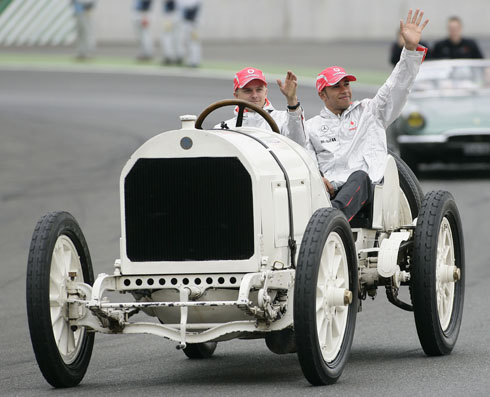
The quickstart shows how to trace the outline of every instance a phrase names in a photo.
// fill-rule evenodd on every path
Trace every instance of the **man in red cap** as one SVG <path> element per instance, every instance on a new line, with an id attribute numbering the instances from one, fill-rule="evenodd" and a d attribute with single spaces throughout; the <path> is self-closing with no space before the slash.
<path id="1" fill-rule="evenodd" d="M 387 81 L 378 91 L 375 98 L 352 102 L 351 81 L 356 81 L 356 77 L 347 73 L 342 67 L 334 66 L 325 69 L 317 76 L 316 87 L 319 96 L 325 105 L 318 116 L 312 118 L 305 123 L 306 134 L 309 138 L 308 148 L 316 158 L 334 207 L 340 209 L 350 222 L 354 216 L 371 197 L 372 191 L 372 182 L 378 182 L 382 179 L 387 159 L 386 129 L 399 115 L 404 105 L 427 49 L 419 45 L 422 31 L 429 21 L 422 22 L 423 12 L 417 9 L 414 14 L 410 9 L 405 23 L 400 20 L 400 31 L 405 43 L 400 59 Z"/>
<path id="2" fill-rule="evenodd" d="M 262 71 L 252 67 L 248 67 L 238 71 L 234 78 L 234 96 L 235 98 L 247 101 L 262 108 L 270 114 L 279 127 L 281 134 L 293 140 L 302 146 L 306 147 L 306 137 L 304 129 L 304 115 L 296 94 L 297 84 L 297 76 L 292 72 L 288 70 L 284 83 L 280 79 L 277 80 L 280 90 L 287 100 L 287 111 L 276 110 L 267 98 L 267 82 Z M 250 126 L 270 130 L 270 128 L 266 121 L 261 116 L 246 108 L 244 114 L 242 126 Z M 235 110 L 235 117 L 223 122 L 214 128 L 223 128 L 225 129 L 236 127 L 237 110 Z"/>

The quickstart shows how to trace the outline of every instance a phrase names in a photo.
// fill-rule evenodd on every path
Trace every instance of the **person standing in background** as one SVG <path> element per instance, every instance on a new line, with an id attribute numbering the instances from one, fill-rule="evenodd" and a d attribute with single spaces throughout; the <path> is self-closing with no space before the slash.
<path id="1" fill-rule="evenodd" d="M 135 0 L 134 3 L 133 23 L 135 30 L 139 46 L 139 52 L 137 56 L 137 61 L 148 61 L 152 59 L 153 55 L 153 41 L 150 29 L 150 22 L 149 13 L 152 4 L 152 0 Z"/>
<path id="2" fill-rule="evenodd" d="M 178 33 L 179 27 L 179 13 L 177 0 L 167 0 L 162 3 L 163 9 L 163 32 L 161 38 L 161 44 L 163 57 L 162 58 L 162 64 L 167 65 L 182 65 L 183 61 L 183 52 L 181 48 L 180 49 L 178 43 L 179 37 Z"/>
<path id="3" fill-rule="evenodd" d="M 462 37 L 462 20 L 457 16 L 453 16 L 448 19 L 447 30 L 448 28 L 448 38 L 437 42 L 436 43 L 432 52 L 431 53 L 431 58 L 435 59 L 473 58 L 474 59 L 485 58 L 475 40 Z"/>
<path id="4" fill-rule="evenodd" d="M 202 5 L 202 0 L 177 0 L 180 14 L 179 39 L 178 47 L 181 55 L 186 54 L 186 65 L 190 67 L 197 67 L 200 65 L 202 56 L 202 49 L 198 30 Z"/>
<path id="5" fill-rule="evenodd" d="M 93 18 L 92 13 L 97 0 L 71 0 L 74 7 L 74 13 L 76 21 L 77 45 L 77 53 L 76 60 L 86 60 L 93 57 L 96 46 L 96 41 L 93 28 Z"/>

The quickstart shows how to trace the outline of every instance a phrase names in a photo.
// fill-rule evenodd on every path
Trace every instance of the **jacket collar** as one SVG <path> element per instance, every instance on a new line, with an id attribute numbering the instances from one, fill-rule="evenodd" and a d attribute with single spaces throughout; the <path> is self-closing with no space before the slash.
<path id="1" fill-rule="evenodd" d="M 266 112 L 270 113 L 275 110 L 275 109 L 269 100 L 266 97 L 265 103 L 263 107 L 263 110 L 268 111 Z M 244 117 L 255 115 L 255 112 L 251 112 L 247 109 L 245 109 L 244 113 Z M 238 107 L 239 106 L 235 107 L 234 112 L 235 116 L 239 115 L 238 114 Z"/>
<path id="2" fill-rule="evenodd" d="M 321 109 L 320 114 L 321 118 L 339 118 L 344 117 L 348 114 L 356 107 L 357 107 L 360 102 L 361 101 L 356 101 L 351 103 L 349 107 L 339 116 L 338 116 L 331 111 L 325 106 Z"/>

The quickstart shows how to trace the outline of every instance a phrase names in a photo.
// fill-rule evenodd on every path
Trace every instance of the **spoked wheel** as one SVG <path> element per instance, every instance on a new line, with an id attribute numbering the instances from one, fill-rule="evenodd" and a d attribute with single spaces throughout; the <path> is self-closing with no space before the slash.
<path id="1" fill-rule="evenodd" d="M 294 297 L 294 324 L 298 356 L 304 375 L 311 384 L 316 385 L 332 384 L 340 377 L 348 358 L 353 340 L 358 303 L 358 283 L 356 250 L 350 227 L 346 218 L 339 210 L 332 208 L 321 208 L 313 214 L 307 226 L 302 242 L 296 271 Z"/>
<path id="2" fill-rule="evenodd" d="M 435 191 L 428 193 L 422 204 L 415 231 L 414 239 L 412 273 L 410 288 L 417 331 L 422 348 L 427 355 L 434 356 L 449 354 L 455 345 L 461 325 L 464 299 L 464 284 L 465 274 L 463 234 L 459 212 L 451 194 L 444 191 Z"/>
<path id="3" fill-rule="evenodd" d="M 87 369 L 91 357 L 95 334 L 89 332 L 83 327 L 71 327 L 69 321 L 69 305 L 65 302 L 68 296 L 67 283 L 70 278 L 92 285 L 94 279 L 89 251 L 85 239 L 77 222 L 68 212 L 54 212 L 46 215 L 39 220 L 34 231 L 29 252 L 26 287 L 27 311 L 31 339 L 36 359 L 45 379 L 54 387 L 71 387 L 77 385 L 82 379 Z"/>
<path id="4" fill-rule="evenodd" d="M 217 346 L 217 342 L 204 342 L 206 343 L 187 344 L 186 348 L 183 349 L 183 351 L 188 358 L 193 359 L 199 359 L 208 358 L 212 356 Z"/>

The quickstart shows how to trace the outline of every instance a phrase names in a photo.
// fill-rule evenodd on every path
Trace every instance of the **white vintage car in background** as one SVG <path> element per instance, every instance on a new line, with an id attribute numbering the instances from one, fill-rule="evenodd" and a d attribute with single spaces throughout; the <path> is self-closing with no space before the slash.
<path id="1" fill-rule="evenodd" d="M 297 353 L 305 377 L 313 385 L 331 384 L 339 378 L 348 359 L 354 334 L 356 317 L 366 296 L 375 297 L 378 287 L 383 287 L 390 302 L 414 313 L 419 338 L 424 351 L 430 356 L 449 354 L 456 343 L 462 319 L 465 271 L 462 227 L 457 207 L 450 193 L 443 191 L 430 192 L 423 197 L 416 178 L 398 158 L 390 156 L 382 184 L 374 186 L 374 201 L 349 224 L 342 213 L 332 207 L 316 164 L 303 148 L 282 135 L 268 113 L 244 101 L 228 100 L 211 105 L 199 116 L 181 116 L 182 128 L 155 136 L 140 147 L 131 157 L 122 171 L 120 179 L 121 222 L 120 258 L 115 260 L 113 274 L 101 274 L 94 280 L 89 250 L 76 220 L 67 212 L 53 212 L 42 217 L 35 228 L 29 254 L 27 276 L 27 308 L 31 339 L 38 364 L 46 380 L 55 387 L 71 387 L 81 382 L 90 361 L 95 333 L 120 334 L 148 333 L 170 339 L 191 359 L 211 357 L 218 342 L 234 339 L 264 338 L 269 349 L 276 353 Z M 239 106 L 238 125 L 234 130 L 202 130 L 202 123 L 209 113 L 222 106 Z M 245 107 L 255 110 L 267 120 L 274 132 L 240 126 Z M 411 303 L 402 302 L 397 295 L 402 285 L 410 288 Z M 109 300 L 108 295 L 114 291 L 124 293 L 117 302 Z M 148 321 L 137 321 L 131 316 L 143 312 L 148 316 Z"/>

